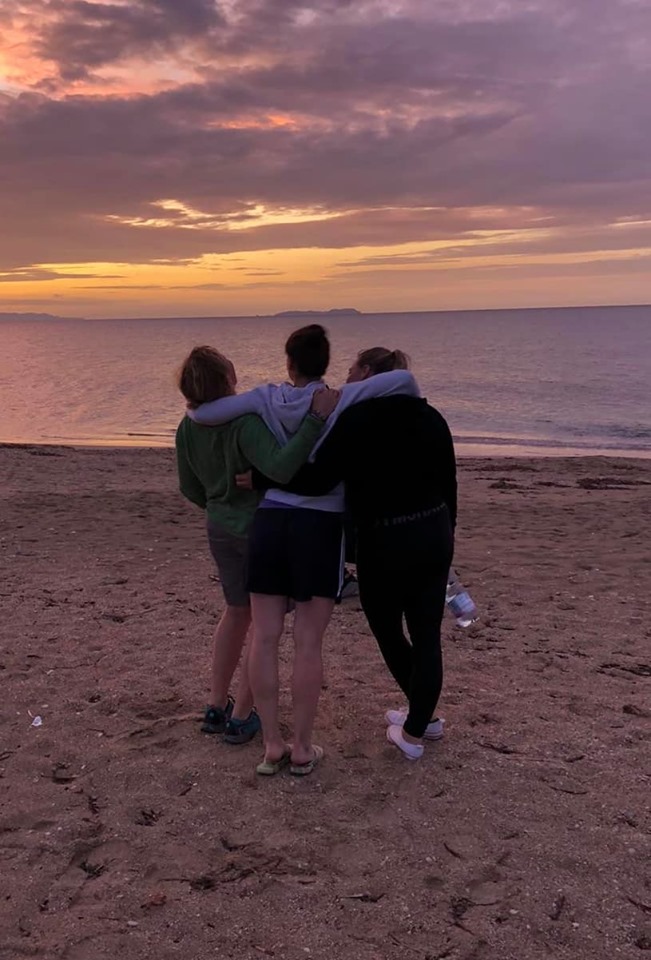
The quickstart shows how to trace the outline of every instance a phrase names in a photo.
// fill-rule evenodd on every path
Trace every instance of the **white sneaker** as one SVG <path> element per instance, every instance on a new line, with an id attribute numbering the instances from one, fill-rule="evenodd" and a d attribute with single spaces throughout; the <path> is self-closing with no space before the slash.
<path id="1" fill-rule="evenodd" d="M 394 725 L 388 725 L 386 732 L 387 740 L 398 748 L 406 758 L 412 761 L 417 761 L 422 757 L 424 750 L 423 744 L 413 744 L 406 741 L 403 736 L 402 726 Z"/>
<path id="2" fill-rule="evenodd" d="M 429 723 L 424 734 L 424 739 L 431 740 L 440 740 L 444 734 L 445 719 L 441 718 L 437 718 Z M 388 710 L 385 715 L 386 725 L 394 725 L 403 726 L 408 714 L 408 710 Z"/>

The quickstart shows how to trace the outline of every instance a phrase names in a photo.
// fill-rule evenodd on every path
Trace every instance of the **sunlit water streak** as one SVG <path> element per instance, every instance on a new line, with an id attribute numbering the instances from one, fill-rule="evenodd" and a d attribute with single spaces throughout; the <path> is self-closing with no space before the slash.
<path id="1" fill-rule="evenodd" d="M 331 333 L 334 357 L 327 379 L 332 386 L 342 382 L 357 350 L 377 344 L 407 350 L 424 393 L 447 416 L 461 454 L 613 454 L 651 457 L 651 307 L 609 308 L 369 315 L 321 318 Z M 193 345 L 212 343 L 234 360 L 242 389 L 285 378 L 283 342 L 290 331 L 311 318 L 218 318 L 214 319 L 0 321 L 0 441 L 7 442 L 153 446 L 170 444 L 184 407 L 175 385 L 175 370 Z"/>

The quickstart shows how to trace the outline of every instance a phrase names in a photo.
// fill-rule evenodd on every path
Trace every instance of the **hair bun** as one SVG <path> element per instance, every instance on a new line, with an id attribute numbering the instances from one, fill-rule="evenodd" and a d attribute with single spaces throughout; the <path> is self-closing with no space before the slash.
<path id="1" fill-rule="evenodd" d="M 317 323 L 306 326 L 303 330 L 305 336 L 312 340 L 322 340 L 327 338 L 327 332 L 323 326 Z"/>

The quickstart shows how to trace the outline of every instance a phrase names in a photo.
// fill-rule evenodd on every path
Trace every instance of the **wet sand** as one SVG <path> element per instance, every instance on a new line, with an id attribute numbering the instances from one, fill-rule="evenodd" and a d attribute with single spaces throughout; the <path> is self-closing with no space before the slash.
<path id="1" fill-rule="evenodd" d="M 595 459 L 461 460 L 457 567 L 481 609 L 482 621 L 465 632 L 445 621 L 446 682 L 440 711 L 448 720 L 445 740 L 428 746 L 421 764 L 410 764 L 384 741 L 383 711 L 400 702 L 355 599 L 337 609 L 326 639 L 326 682 L 316 731 L 328 757 L 314 775 L 299 782 L 285 775 L 263 782 L 253 775 L 261 744 L 233 748 L 198 733 L 205 696 L 210 635 L 222 603 L 205 544 L 201 514 L 178 495 L 171 450 L 104 450 L 1 446 L 0 725 L 0 957 L 52 960 L 193 960 L 206 957 L 335 960 L 505 960 L 642 958 L 651 947 L 650 792 L 651 472 L 649 461 Z M 284 714 L 287 718 L 289 641 L 283 649 Z"/>

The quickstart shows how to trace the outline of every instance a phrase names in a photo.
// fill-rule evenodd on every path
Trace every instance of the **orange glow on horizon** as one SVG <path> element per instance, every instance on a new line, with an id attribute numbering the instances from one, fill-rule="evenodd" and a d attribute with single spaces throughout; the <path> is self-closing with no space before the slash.
<path id="1" fill-rule="evenodd" d="M 369 311 L 391 308 L 386 291 L 406 307 L 405 288 L 420 298 L 410 309 L 464 308 L 464 304 L 439 303 L 440 295 L 458 287 L 455 274 L 473 279 L 476 290 L 469 298 L 467 306 L 474 309 L 477 289 L 495 297 L 495 282 L 504 287 L 499 275 L 508 277 L 511 288 L 520 291 L 532 288 L 528 273 L 539 268 L 557 268 L 572 270 L 606 261 L 629 262 L 631 258 L 651 261 L 651 249 L 558 253 L 527 253 L 527 231 L 521 231 L 522 253 L 482 253 L 482 247 L 499 239 L 513 241 L 515 231 L 486 231 L 472 240 L 333 249 L 303 248 L 204 256 L 185 264 L 155 263 L 46 263 L 37 265 L 38 270 L 76 275 L 52 280 L 0 282 L 0 309 L 28 309 L 20 305 L 48 301 L 55 312 L 96 316 L 119 316 L 122 307 L 132 315 L 166 315 L 159 306 L 173 302 L 182 307 L 175 315 L 203 315 L 237 313 L 266 313 L 303 304 L 322 309 L 343 304 Z M 644 294 L 635 295 L 636 287 L 629 280 L 627 288 L 634 296 L 620 302 L 644 302 Z M 396 276 L 402 276 L 407 287 L 396 285 Z M 559 290 L 567 286 L 562 278 L 554 284 Z M 393 257 L 400 259 L 395 267 L 390 264 Z"/>

